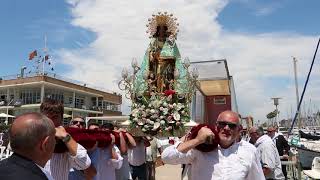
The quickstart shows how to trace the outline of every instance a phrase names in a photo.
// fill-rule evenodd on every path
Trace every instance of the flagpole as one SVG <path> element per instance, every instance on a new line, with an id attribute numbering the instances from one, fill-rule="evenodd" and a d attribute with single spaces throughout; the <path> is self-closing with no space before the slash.
<path id="1" fill-rule="evenodd" d="M 45 33 L 44 40 L 44 53 L 42 63 L 42 75 L 44 75 L 45 71 L 45 58 L 47 51 L 47 37 Z"/>

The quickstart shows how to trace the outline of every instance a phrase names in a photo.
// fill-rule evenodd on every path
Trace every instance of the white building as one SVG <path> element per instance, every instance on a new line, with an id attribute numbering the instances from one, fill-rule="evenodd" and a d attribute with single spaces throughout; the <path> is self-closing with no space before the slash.
<path id="1" fill-rule="evenodd" d="M 99 116 L 118 115 L 122 115 L 121 109 L 122 97 L 121 95 L 114 92 L 108 92 L 104 90 L 100 90 L 96 88 L 90 87 L 86 84 L 78 82 L 65 78 L 59 76 L 55 74 L 45 73 L 43 74 L 28 74 L 27 76 L 19 75 L 0 77 L 0 113 L 16 116 L 26 112 L 39 112 L 39 108 L 45 97 L 50 97 L 64 103 L 64 118 L 69 119 L 77 115 L 84 116 Z M 6 118 L 1 118 L 1 122 L 6 121 Z M 10 117 L 9 122 L 10 124 L 11 118 Z"/>

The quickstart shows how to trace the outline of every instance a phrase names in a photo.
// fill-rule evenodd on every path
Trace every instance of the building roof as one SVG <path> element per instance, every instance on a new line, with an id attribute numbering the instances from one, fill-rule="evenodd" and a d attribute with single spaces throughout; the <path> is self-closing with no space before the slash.
<path id="1" fill-rule="evenodd" d="M 207 96 L 218 95 L 229 95 L 231 94 L 230 87 L 230 77 L 226 59 L 221 59 L 223 60 L 214 60 L 206 61 L 192 62 L 191 64 L 191 68 L 197 68 L 197 69 L 199 73 L 199 78 L 200 84 L 199 91 L 203 94 Z"/>
<path id="2" fill-rule="evenodd" d="M 101 97 L 104 99 L 116 104 L 121 104 L 122 102 L 122 96 L 119 94 L 107 90 L 103 90 L 96 88 L 91 87 L 84 83 L 80 83 L 79 81 L 74 81 L 70 79 L 50 73 L 45 73 L 45 75 L 41 74 L 28 74 L 28 75 L 21 78 L 21 76 L 19 75 L 11 76 L 7 76 L 1 77 L 0 82 L 0 88 L 8 87 L 25 86 L 30 86 L 40 84 L 45 84 L 49 86 L 53 86 L 71 90 L 88 94 L 91 94 L 95 96 Z"/>

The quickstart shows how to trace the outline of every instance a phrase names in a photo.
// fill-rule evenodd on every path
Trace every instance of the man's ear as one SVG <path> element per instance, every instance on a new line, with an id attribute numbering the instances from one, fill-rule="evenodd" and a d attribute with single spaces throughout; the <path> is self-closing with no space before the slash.
<path id="1" fill-rule="evenodd" d="M 49 136 L 47 136 L 42 140 L 44 141 L 41 141 L 40 149 L 43 151 L 47 151 L 48 150 L 49 140 Z"/>

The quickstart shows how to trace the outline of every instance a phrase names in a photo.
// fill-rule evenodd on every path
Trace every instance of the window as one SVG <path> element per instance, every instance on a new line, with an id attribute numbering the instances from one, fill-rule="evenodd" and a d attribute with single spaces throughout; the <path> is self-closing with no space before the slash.
<path id="1" fill-rule="evenodd" d="M 84 105 L 84 97 L 82 96 L 76 96 L 75 99 L 75 108 L 79 108 L 82 109 Z"/>
<path id="2" fill-rule="evenodd" d="M 214 104 L 221 105 L 226 104 L 226 98 L 224 97 L 215 97 L 214 100 Z"/>
<path id="3" fill-rule="evenodd" d="M 64 96 L 62 91 L 54 89 L 49 89 L 45 91 L 45 97 L 47 97 L 51 99 L 53 99 L 59 102 L 62 102 L 63 104 L 64 100 Z"/>
<path id="4" fill-rule="evenodd" d="M 25 90 L 21 90 L 20 97 L 21 101 L 22 99 L 22 104 L 37 104 L 41 102 L 41 96 L 40 89 L 23 89 Z"/>

